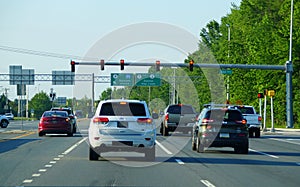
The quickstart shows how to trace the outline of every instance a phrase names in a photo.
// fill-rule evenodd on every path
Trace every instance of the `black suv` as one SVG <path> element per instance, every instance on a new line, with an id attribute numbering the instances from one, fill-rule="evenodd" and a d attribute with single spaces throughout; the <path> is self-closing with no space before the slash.
<path id="1" fill-rule="evenodd" d="M 211 106 L 206 106 L 208 107 L 204 108 L 198 117 L 197 121 L 193 127 L 192 138 L 192 150 L 197 150 L 197 152 L 204 152 L 204 147 L 233 147 L 235 152 L 241 154 L 248 154 L 249 144 L 249 137 L 247 125 L 247 121 L 243 117 L 242 113 L 238 109 L 220 108 L 215 108 Z"/>
<path id="2" fill-rule="evenodd" d="M 73 133 L 76 133 L 77 131 L 77 126 L 76 117 L 73 112 L 73 110 L 69 107 L 54 107 L 50 109 L 52 110 L 50 111 L 66 111 L 68 114 L 70 119 L 73 126 Z"/>

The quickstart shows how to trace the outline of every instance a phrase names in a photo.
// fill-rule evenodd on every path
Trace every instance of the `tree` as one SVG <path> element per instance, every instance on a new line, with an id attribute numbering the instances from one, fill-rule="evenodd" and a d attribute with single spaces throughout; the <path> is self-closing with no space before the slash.
<path id="1" fill-rule="evenodd" d="M 29 103 L 29 110 L 33 109 L 34 111 L 34 117 L 40 118 L 44 112 L 45 111 L 50 110 L 52 106 L 52 102 L 51 102 L 49 97 L 46 92 L 41 91 L 43 92 L 38 93 L 33 97 Z"/>

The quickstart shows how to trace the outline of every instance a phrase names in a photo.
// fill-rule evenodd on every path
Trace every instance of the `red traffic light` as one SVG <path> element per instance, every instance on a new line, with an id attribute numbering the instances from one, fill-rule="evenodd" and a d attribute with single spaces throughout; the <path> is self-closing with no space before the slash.
<path id="1" fill-rule="evenodd" d="M 262 93 L 258 93 L 258 98 L 263 98 L 264 96 L 264 94 Z"/>
<path id="2" fill-rule="evenodd" d="M 105 63 L 103 59 L 101 59 L 100 62 L 100 68 L 103 72 L 104 68 L 104 65 Z"/>
<path id="3" fill-rule="evenodd" d="M 71 72 L 75 72 L 75 61 L 72 61 L 70 62 L 71 66 Z"/>
<path id="4" fill-rule="evenodd" d="M 124 62 L 125 64 L 124 59 L 121 59 L 120 62 L 120 69 L 123 70 L 124 70 Z"/>
<path id="5" fill-rule="evenodd" d="M 190 60 L 189 65 L 189 70 L 192 71 L 193 71 L 193 67 L 194 61 L 192 60 Z"/>
<path id="6" fill-rule="evenodd" d="M 156 67 L 156 71 L 160 71 L 160 61 L 158 59 L 156 62 L 155 69 Z"/>

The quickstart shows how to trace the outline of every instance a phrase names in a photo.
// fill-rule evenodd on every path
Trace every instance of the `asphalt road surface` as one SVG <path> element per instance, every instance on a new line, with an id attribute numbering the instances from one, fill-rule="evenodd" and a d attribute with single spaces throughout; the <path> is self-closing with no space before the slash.
<path id="1" fill-rule="evenodd" d="M 250 150 L 248 155 L 234 154 L 232 148 L 210 148 L 204 153 L 198 153 L 191 150 L 190 135 L 176 134 L 166 138 L 158 134 L 156 148 L 156 158 L 154 162 L 145 161 L 143 153 L 105 153 L 100 161 L 88 161 L 88 151 L 89 147 L 87 138 L 88 120 L 82 120 L 78 122 L 79 132 L 72 137 L 68 137 L 64 135 L 54 135 L 42 137 L 38 137 L 36 130 L 38 121 L 25 122 L 23 126 L 18 122 L 12 122 L 7 129 L 0 129 L 0 163 L 1 169 L 0 186 L 205 186 L 212 187 L 217 186 L 270 186 L 274 187 L 281 186 L 299 186 L 300 180 L 300 133 L 279 133 L 264 135 L 260 139 L 250 138 Z"/>

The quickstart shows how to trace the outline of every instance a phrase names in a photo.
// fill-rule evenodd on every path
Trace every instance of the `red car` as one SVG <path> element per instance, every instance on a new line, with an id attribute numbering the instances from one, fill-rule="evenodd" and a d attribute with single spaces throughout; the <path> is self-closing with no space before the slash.
<path id="1" fill-rule="evenodd" d="M 51 133 L 54 134 L 66 134 L 69 136 L 73 136 L 73 126 L 69 117 L 68 113 L 65 111 L 45 111 L 42 116 L 39 123 L 38 128 L 38 135 L 41 136 Z"/>

